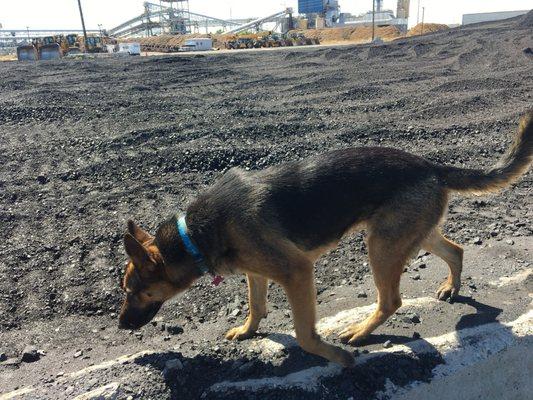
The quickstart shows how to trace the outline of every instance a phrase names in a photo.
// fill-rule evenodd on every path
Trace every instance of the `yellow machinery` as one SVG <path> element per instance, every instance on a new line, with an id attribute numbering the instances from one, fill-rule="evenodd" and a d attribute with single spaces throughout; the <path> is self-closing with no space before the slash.
<path id="1" fill-rule="evenodd" d="M 26 61 L 47 60 L 58 59 L 68 54 L 78 54 L 82 52 L 91 53 L 96 53 L 105 52 L 105 44 L 114 42 L 111 38 L 96 36 L 88 36 L 86 43 L 84 37 L 76 34 L 69 34 L 65 36 L 63 35 L 50 36 L 39 38 L 33 38 L 30 44 L 21 45 L 17 47 L 17 57 L 19 61 Z"/>
<path id="2" fill-rule="evenodd" d="M 79 37 L 78 40 L 81 48 L 83 52 L 92 53 L 100 53 L 105 51 L 105 47 L 104 40 L 99 36 L 87 36 L 86 42 L 84 41 L 84 37 Z"/>
<path id="3" fill-rule="evenodd" d="M 23 45 L 17 47 L 17 60 L 24 61 L 49 60 L 58 59 L 63 55 L 60 44 L 56 42 L 56 37 L 51 36 L 40 38 L 33 38 L 31 44 Z"/>
<path id="4" fill-rule="evenodd" d="M 107 36 L 91 35 L 87 36 L 86 42 L 83 36 L 76 34 L 69 34 L 67 35 L 59 35 L 36 38 L 33 38 L 30 43 L 23 45 L 17 47 L 17 57 L 19 61 L 26 61 L 47 60 L 58 59 L 68 54 L 72 55 L 82 53 L 98 53 L 107 52 L 106 44 L 117 44 L 116 39 Z"/>
<path id="5" fill-rule="evenodd" d="M 35 61 L 39 59 L 38 53 L 36 47 L 32 44 L 28 45 L 22 45 L 17 47 L 17 59 L 20 61 Z"/>
<path id="6" fill-rule="evenodd" d="M 319 44 L 319 39 L 306 38 L 302 33 L 291 32 L 285 35 L 281 35 L 270 31 L 266 31 L 254 34 L 245 34 L 235 35 L 229 38 L 225 43 L 226 48 L 231 49 L 261 48 L 265 48 L 289 46 L 294 46 Z"/>
<path id="7" fill-rule="evenodd" d="M 250 34 L 249 33 L 245 34 L 233 35 L 230 40 L 225 43 L 227 49 L 242 49 L 253 48 L 255 43 L 260 36 L 257 34 Z"/>
<path id="8" fill-rule="evenodd" d="M 40 60 L 52 60 L 61 58 L 63 54 L 60 43 L 58 43 L 56 36 L 48 36 L 34 41 L 34 45 L 37 49 Z"/>
<path id="9" fill-rule="evenodd" d="M 81 53 L 81 48 L 78 35 L 76 34 L 69 34 L 65 36 L 61 35 L 56 37 L 56 41 L 60 44 L 63 54 L 77 54 Z"/>

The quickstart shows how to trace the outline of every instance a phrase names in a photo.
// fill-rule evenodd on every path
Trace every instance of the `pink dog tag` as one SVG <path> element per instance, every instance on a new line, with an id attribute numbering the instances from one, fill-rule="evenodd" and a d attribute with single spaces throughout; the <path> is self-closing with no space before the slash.
<path id="1" fill-rule="evenodd" d="M 224 279 L 224 277 L 219 275 L 215 275 L 217 276 L 214 276 L 212 283 L 214 286 L 218 286 Z"/>

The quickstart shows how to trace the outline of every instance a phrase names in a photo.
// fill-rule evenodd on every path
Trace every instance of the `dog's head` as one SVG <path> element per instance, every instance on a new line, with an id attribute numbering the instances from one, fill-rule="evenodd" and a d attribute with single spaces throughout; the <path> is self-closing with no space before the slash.
<path id="1" fill-rule="evenodd" d="M 193 261 L 188 259 L 184 253 L 183 261 L 179 267 L 166 265 L 154 237 L 137 226 L 131 219 L 128 223 L 128 231 L 124 237 L 124 246 L 129 259 L 126 266 L 122 287 L 126 295 L 121 310 L 119 320 L 119 327 L 125 329 L 137 329 L 148 323 L 157 313 L 164 302 L 190 286 L 196 277 L 192 267 Z"/>

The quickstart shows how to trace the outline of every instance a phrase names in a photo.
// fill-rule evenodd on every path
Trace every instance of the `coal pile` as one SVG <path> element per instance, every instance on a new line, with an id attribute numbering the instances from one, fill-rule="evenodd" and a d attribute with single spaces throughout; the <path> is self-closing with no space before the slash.
<path id="1" fill-rule="evenodd" d="M 265 52 L 82 60 L 61 60 L 35 63 L 0 63 L 0 287 L 0 351 L 11 357 L 20 354 L 27 345 L 67 345 L 71 339 L 82 335 L 84 349 L 127 342 L 133 348 L 145 339 L 115 331 L 122 293 L 119 287 L 125 260 L 121 239 L 129 217 L 151 232 L 164 217 L 185 209 L 190 199 L 232 166 L 253 170 L 335 149 L 353 146 L 391 146 L 409 151 L 435 161 L 458 166 L 487 167 L 496 162 L 512 139 L 520 115 L 533 105 L 533 58 L 523 50 L 531 46 L 531 14 L 500 22 L 402 39 L 379 45 L 283 49 Z M 458 243 L 531 235 L 532 176 L 530 172 L 511 189 L 480 199 L 453 197 L 444 231 Z M 233 277 L 215 289 L 205 280 L 161 311 L 161 319 L 188 332 L 199 332 L 204 323 L 222 321 L 221 333 L 246 314 L 246 288 L 241 277 Z M 339 248 L 317 263 L 317 289 L 320 297 L 328 288 L 358 284 L 369 273 L 362 233 L 345 239 Z M 280 289 L 272 286 L 269 303 L 282 314 L 289 307 Z M 276 320 L 276 329 L 291 329 L 290 317 Z M 98 331 L 106 338 L 100 345 L 91 342 Z M 46 354 L 32 366 L 46 361 Z M 82 324 L 89 334 L 80 333 Z"/>

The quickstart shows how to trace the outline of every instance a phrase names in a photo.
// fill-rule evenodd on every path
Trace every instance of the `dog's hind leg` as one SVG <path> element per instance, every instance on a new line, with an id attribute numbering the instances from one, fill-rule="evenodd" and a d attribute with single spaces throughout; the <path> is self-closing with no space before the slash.
<path id="1" fill-rule="evenodd" d="M 351 366 L 354 362 L 353 356 L 347 351 L 322 341 L 315 328 L 315 323 L 316 315 L 315 311 L 316 301 L 316 291 L 314 283 L 314 270 L 313 265 L 309 260 L 294 268 L 294 272 L 279 282 L 283 287 L 288 297 L 291 306 L 297 341 L 304 350 L 345 366 Z"/>
<path id="2" fill-rule="evenodd" d="M 241 340 L 246 339 L 254 335 L 258 328 L 262 318 L 266 317 L 267 313 L 267 301 L 268 279 L 258 275 L 252 274 L 247 274 L 249 305 L 249 313 L 246 322 L 241 326 L 230 329 L 227 333 L 225 337 L 230 340 L 236 339 Z"/>
<path id="3" fill-rule="evenodd" d="M 445 261 L 449 267 L 449 274 L 447 278 L 437 290 L 437 296 L 440 300 L 453 299 L 459 292 L 461 284 L 461 277 L 463 257 L 463 249 L 457 244 L 445 238 L 436 227 L 422 244 L 422 248 L 436 255 Z"/>
<path id="4" fill-rule="evenodd" d="M 354 343 L 363 340 L 380 325 L 384 322 L 400 307 L 402 303 L 399 289 L 401 276 L 406 260 L 410 255 L 413 247 L 412 243 L 406 243 L 402 240 L 393 241 L 372 233 L 370 233 L 368 240 L 369 257 L 374 280 L 378 293 L 377 310 L 361 323 L 350 325 L 340 332 L 340 338 L 349 343 Z"/>
<path id="5" fill-rule="evenodd" d="M 377 211 L 367 223 L 368 231 L 368 251 L 370 263 L 378 293 L 378 302 L 376 311 L 360 324 L 353 324 L 349 326 L 340 333 L 342 339 L 352 344 L 365 338 L 397 310 L 402 305 L 399 287 L 401 277 L 406 262 L 421 245 L 435 228 L 439 221 L 446 205 L 446 193 L 439 188 L 437 179 L 430 178 L 426 181 L 420 182 L 416 186 L 403 191 Z"/>

